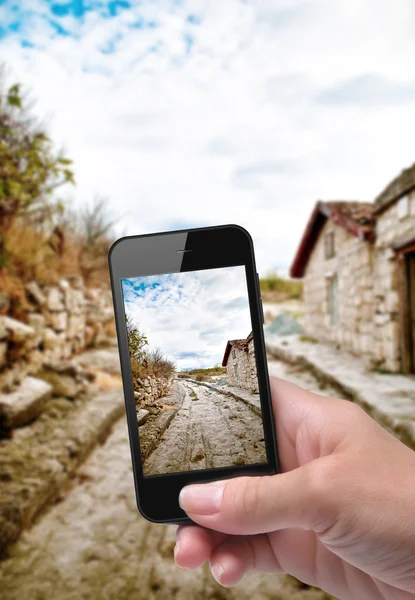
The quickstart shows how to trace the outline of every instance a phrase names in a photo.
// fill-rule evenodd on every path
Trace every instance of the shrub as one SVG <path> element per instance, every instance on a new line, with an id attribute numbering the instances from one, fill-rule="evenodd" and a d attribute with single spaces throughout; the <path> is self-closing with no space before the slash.
<path id="1" fill-rule="evenodd" d="M 130 358 L 135 360 L 136 362 L 141 363 L 146 359 L 146 353 L 144 348 L 148 343 L 146 336 L 141 333 L 136 325 L 132 322 L 130 318 L 126 314 L 126 323 Z"/>
<path id="2" fill-rule="evenodd" d="M 7 237 L 18 218 L 22 219 L 41 235 L 43 241 L 47 244 L 50 238 L 56 234 L 52 217 L 63 208 L 55 196 L 56 189 L 66 183 L 74 183 L 73 173 L 70 169 L 71 161 L 53 149 L 50 139 L 25 108 L 19 85 L 15 84 L 6 90 L 0 85 L 0 129 L 1 133 L 0 156 L 0 269 L 6 267 L 10 261 L 10 254 L 14 248 Z"/>
<path id="3" fill-rule="evenodd" d="M 174 362 L 166 358 L 165 356 L 159 348 L 155 348 L 155 349 L 149 352 L 146 357 L 147 367 L 149 373 L 156 377 L 163 377 L 168 378 L 172 376 L 176 368 Z"/>

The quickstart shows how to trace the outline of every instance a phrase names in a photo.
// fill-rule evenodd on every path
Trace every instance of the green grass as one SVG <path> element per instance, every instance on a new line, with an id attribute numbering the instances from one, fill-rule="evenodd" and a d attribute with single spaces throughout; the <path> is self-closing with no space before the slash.
<path id="1" fill-rule="evenodd" d="M 266 276 L 260 279 L 260 287 L 263 297 L 268 301 L 272 301 L 273 298 L 275 302 L 293 299 L 301 299 L 303 290 L 303 282 L 299 280 L 295 280 L 282 277 L 276 271 L 270 271 Z"/>
<path id="2" fill-rule="evenodd" d="M 312 343 L 313 344 L 317 344 L 318 342 L 317 338 L 307 335 L 304 334 L 304 335 L 299 336 L 299 340 L 302 342 Z"/>

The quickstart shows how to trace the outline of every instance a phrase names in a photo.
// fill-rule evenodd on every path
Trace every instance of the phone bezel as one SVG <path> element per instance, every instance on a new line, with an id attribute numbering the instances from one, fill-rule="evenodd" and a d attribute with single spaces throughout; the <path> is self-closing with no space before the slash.
<path id="1" fill-rule="evenodd" d="M 181 488 L 190 483 L 198 483 L 240 476 L 276 474 L 279 470 L 275 425 L 273 416 L 263 329 L 263 313 L 252 238 L 245 229 L 237 225 L 218 226 L 124 237 L 115 242 L 109 252 L 109 265 L 122 376 L 138 510 L 149 521 L 160 523 L 185 523 L 191 521 L 178 505 L 178 496 Z M 241 265 L 245 267 L 257 368 L 258 380 L 267 457 L 267 464 L 246 465 L 150 476 L 143 475 L 137 420 L 125 318 L 125 312 L 121 282 L 123 278 L 219 268 Z"/>

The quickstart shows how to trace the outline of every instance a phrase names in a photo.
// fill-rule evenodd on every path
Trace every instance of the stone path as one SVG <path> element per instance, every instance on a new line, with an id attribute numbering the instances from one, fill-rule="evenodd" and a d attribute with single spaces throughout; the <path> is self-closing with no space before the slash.
<path id="1" fill-rule="evenodd" d="M 319 378 L 332 383 L 338 390 L 343 390 L 345 397 L 352 399 L 358 403 L 374 418 L 412 448 L 415 449 L 415 377 L 369 371 L 362 360 L 339 350 L 327 344 L 302 341 L 300 337 L 295 335 L 286 337 L 272 336 L 266 334 L 266 344 L 268 352 L 274 357 L 299 366 L 303 370 L 307 368 L 313 370 Z"/>
<path id="2" fill-rule="evenodd" d="M 184 388 L 184 398 L 179 409 L 161 438 L 157 447 L 144 462 L 144 472 L 149 475 L 239 465 L 261 463 L 265 462 L 266 458 L 262 419 L 249 408 L 244 402 L 222 394 L 197 383 L 175 381 L 174 387 Z"/>
<path id="3" fill-rule="evenodd" d="M 70 488 L 62 496 L 59 502 L 11 548 L 10 558 L 0 563 L 1 600 L 166 600 L 171 598 L 181 600 L 329 600 L 329 596 L 317 590 L 304 588 L 288 577 L 265 574 L 249 574 L 236 588 L 226 589 L 215 583 L 206 565 L 194 573 L 177 568 L 173 562 L 175 527 L 148 523 L 139 514 L 136 507 L 126 422 L 122 418 L 103 446 L 97 448 L 78 472 Z M 318 389 L 318 384 L 310 374 L 291 369 L 280 363 L 272 362 L 269 371 L 302 384 L 310 389 Z M 192 401 L 192 408 L 197 411 L 203 400 Z"/>

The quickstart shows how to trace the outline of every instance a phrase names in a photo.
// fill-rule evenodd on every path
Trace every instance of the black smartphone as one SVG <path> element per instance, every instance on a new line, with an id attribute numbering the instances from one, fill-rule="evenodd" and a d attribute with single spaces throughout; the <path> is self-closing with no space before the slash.
<path id="1" fill-rule="evenodd" d="M 138 509 L 147 520 L 163 523 L 185 523 L 190 521 L 178 503 L 179 492 L 185 485 L 239 476 L 270 475 L 278 472 L 277 444 L 272 410 L 263 331 L 263 313 L 252 239 L 246 230 L 235 224 L 121 238 L 115 242 L 109 253 L 109 263 Z"/>

